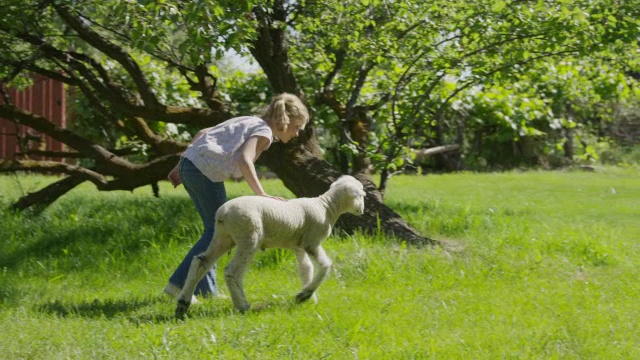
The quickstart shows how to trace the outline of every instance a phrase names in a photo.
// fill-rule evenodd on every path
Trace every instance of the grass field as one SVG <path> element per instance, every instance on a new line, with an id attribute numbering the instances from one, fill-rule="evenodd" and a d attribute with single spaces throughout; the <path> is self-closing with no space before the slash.
<path id="1" fill-rule="evenodd" d="M 292 298 L 299 289 L 294 256 L 285 250 L 270 250 L 258 254 L 244 284 L 253 309 L 244 315 L 234 311 L 230 299 L 207 299 L 191 308 L 189 318 L 183 322 L 173 320 L 174 302 L 160 293 L 169 275 L 198 236 L 201 225 L 183 187 L 173 190 L 168 183 L 161 184 L 161 198 L 152 198 L 150 188 L 127 192 L 98 193 L 89 183 L 64 196 L 39 216 L 0 211 L 0 359 L 171 359 L 175 358 L 278 359 L 640 359 L 640 174 L 637 169 L 604 168 L 595 173 L 571 172 L 512 172 L 496 174 L 463 174 L 393 177 L 385 201 L 425 235 L 455 244 L 455 252 L 436 248 L 413 248 L 383 236 L 334 236 L 325 243 L 328 254 L 334 261 L 334 270 L 318 291 L 319 303 L 296 304 Z M 34 191 L 55 179 L 37 176 L 1 176 L 0 181 L 0 205 L 4 208 L 25 192 Z M 265 181 L 266 191 L 287 197 L 293 196 L 276 180 Z M 246 184 L 227 183 L 230 197 L 248 193 Z M 230 259 L 222 258 L 220 268 Z"/>

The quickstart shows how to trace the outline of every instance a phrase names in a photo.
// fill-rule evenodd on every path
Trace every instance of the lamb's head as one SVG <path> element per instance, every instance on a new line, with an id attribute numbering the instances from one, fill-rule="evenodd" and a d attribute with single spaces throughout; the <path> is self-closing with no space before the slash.
<path id="1" fill-rule="evenodd" d="M 366 193 L 364 190 L 363 184 L 354 177 L 347 175 L 343 175 L 330 185 L 330 189 L 336 192 L 338 201 L 339 201 L 344 212 L 348 212 L 357 215 L 362 215 L 364 212 L 364 200 Z"/>

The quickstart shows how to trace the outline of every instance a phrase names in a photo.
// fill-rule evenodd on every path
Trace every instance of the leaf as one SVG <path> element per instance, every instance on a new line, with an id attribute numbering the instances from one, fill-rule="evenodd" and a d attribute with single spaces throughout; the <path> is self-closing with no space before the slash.
<path id="1" fill-rule="evenodd" d="M 496 1 L 494 1 L 494 3 L 492 6 L 492 11 L 498 13 L 502 11 L 505 8 L 506 4 L 504 1 L 498 0 Z"/>

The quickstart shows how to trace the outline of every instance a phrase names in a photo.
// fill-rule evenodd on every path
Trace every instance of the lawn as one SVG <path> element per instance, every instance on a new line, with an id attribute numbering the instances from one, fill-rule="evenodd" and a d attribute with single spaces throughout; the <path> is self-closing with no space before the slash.
<path id="1" fill-rule="evenodd" d="M 285 250 L 268 250 L 257 255 L 245 282 L 247 297 L 253 308 L 246 314 L 235 312 L 229 298 L 205 299 L 190 309 L 190 316 L 183 322 L 173 319 L 175 303 L 160 292 L 168 277 L 200 233 L 201 224 L 183 188 L 174 189 L 162 182 L 160 198 L 154 198 L 149 187 L 129 192 L 99 192 L 89 183 L 77 188 L 37 216 L 0 211 L 0 358 L 15 359 L 209 358 L 232 359 L 498 359 L 631 359 L 640 357 L 640 173 L 637 168 L 610 168 L 600 168 L 594 173 L 572 171 L 398 176 L 391 179 L 385 201 L 424 235 L 445 241 L 449 247 L 413 247 L 382 235 L 347 235 L 336 232 L 324 245 L 335 267 L 318 292 L 319 303 L 296 304 L 293 297 L 300 288 L 294 256 Z M 0 176 L 0 204 L 3 209 L 25 192 L 34 191 L 56 178 L 40 176 Z M 264 185 L 271 194 L 293 197 L 278 180 L 266 180 Z M 230 198 L 249 193 L 246 184 L 227 182 Z M 228 293 L 222 276 L 218 277 L 223 293 Z M 227 255 L 220 260 L 220 270 L 230 259 Z"/>

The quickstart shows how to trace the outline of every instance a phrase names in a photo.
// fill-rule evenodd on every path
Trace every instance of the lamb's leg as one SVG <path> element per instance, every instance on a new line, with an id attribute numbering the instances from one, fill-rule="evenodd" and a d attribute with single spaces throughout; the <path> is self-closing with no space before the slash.
<path id="1" fill-rule="evenodd" d="M 311 260 L 305 250 L 301 248 L 295 248 L 296 259 L 297 258 L 299 274 L 302 282 L 303 289 L 308 286 L 311 282 L 313 278 L 314 270 L 313 264 Z M 313 299 L 317 304 L 317 299 L 315 293 L 313 295 Z"/>
<path id="2" fill-rule="evenodd" d="M 198 282 L 202 279 L 205 273 L 215 264 L 219 257 L 231 249 L 234 244 L 230 237 L 221 235 L 217 233 L 211 243 L 205 252 L 194 257 L 191 263 L 188 274 L 181 292 L 178 297 L 175 315 L 177 319 L 183 319 L 190 306 L 190 302 Z"/>
<path id="3" fill-rule="evenodd" d="M 255 247 L 250 247 L 239 245 L 237 249 L 234 257 L 224 270 L 225 280 L 235 307 L 242 312 L 249 310 L 250 306 L 246 299 L 243 287 L 243 282 L 246 271 L 249 266 L 256 251 Z M 237 242 L 241 244 L 245 243 Z"/>
<path id="4" fill-rule="evenodd" d="M 317 247 L 310 249 L 305 249 L 307 253 L 311 258 L 315 260 L 318 265 L 318 270 L 310 284 L 304 287 L 304 289 L 299 293 L 296 296 L 297 301 L 302 302 L 308 300 L 312 296 L 319 286 L 326 278 L 332 265 L 332 261 L 329 259 L 321 245 Z"/>

